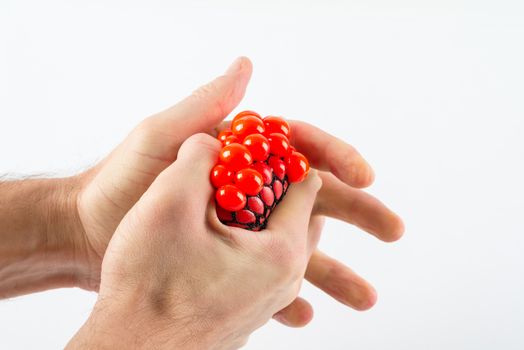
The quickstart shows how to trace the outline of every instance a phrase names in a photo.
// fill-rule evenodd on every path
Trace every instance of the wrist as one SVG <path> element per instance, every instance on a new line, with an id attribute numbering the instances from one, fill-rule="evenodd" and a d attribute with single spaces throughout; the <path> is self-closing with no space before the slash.
<path id="1" fill-rule="evenodd" d="M 216 327 L 211 327 L 211 323 L 202 323 L 204 317 L 193 314 L 187 316 L 165 313 L 151 306 L 151 297 L 144 294 L 132 296 L 120 295 L 105 298 L 99 295 L 99 298 L 86 322 L 69 342 L 67 349 L 113 349 L 118 348 L 153 349 L 219 349 L 223 348 L 213 339 L 212 333 L 219 331 Z"/>
<path id="2" fill-rule="evenodd" d="M 46 186 L 50 192 L 45 204 L 44 225 L 45 230 L 44 234 L 45 240 L 45 244 L 43 248 L 45 252 L 45 263 L 55 271 L 62 274 L 64 277 L 65 286 L 74 287 L 84 287 L 90 273 L 86 255 L 86 242 L 84 229 L 80 220 L 77 208 L 77 200 L 81 186 L 81 179 L 78 175 L 71 177 L 45 180 Z"/>
<path id="3" fill-rule="evenodd" d="M 74 177 L 62 179 L 32 179 L 21 181 L 11 181 L 0 184 L 0 297 L 10 297 L 52 288 L 75 286 L 79 276 L 83 269 L 77 258 L 79 235 L 78 226 L 74 217 L 75 212 L 71 206 L 75 195 Z"/>

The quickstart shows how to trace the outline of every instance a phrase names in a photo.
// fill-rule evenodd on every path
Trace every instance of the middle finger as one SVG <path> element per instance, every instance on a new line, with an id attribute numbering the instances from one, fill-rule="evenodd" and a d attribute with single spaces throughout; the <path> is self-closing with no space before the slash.
<path id="1" fill-rule="evenodd" d="M 381 240 L 388 242 L 396 241 L 402 236 L 404 229 L 403 223 L 399 216 L 392 211 L 377 199 L 364 191 L 350 187 L 338 179 L 330 173 L 324 172 L 319 172 L 323 184 L 317 196 L 313 214 L 319 215 L 323 215 L 342 220 L 355 225 L 372 234 Z"/>

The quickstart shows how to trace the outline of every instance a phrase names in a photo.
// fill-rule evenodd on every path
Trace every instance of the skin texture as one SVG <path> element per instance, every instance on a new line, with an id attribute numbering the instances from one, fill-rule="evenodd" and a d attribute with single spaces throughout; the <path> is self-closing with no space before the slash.
<path id="1" fill-rule="evenodd" d="M 87 274 L 85 265 L 80 263 L 76 255 L 82 239 L 82 231 L 75 209 L 77 183 L 72 179 L 29 179 L 22 181 L 10 181 L 0 182 L 0 298 L 7 298 L 52 288 L 77 285 L 76 277 Z"/>
<path id="2" fill-rule="evenodd" d="M 219 141 L 206 134 L 196 134 L 185 141 L 180 150 L 177 161 L 161 173 L 151 186 L 120 223 L 108 247 L 103 261 L 99 299 L 89 320 L 69 344 L 68 349 L 92 348 L 183 349 L 235 349 L 245 344 L 250 334 L 269 320 L 275 313 L 289 305 L 297 296 L 310 257 L 318 242 L 320 231 L 308 229 L 316 194 L 322 185 L 319 176 L 314 172 L 303 182 L 292 187 L 285 198 L 274 212 L 266 230 L 254 235 L 240 229 L 223 225 L 216 219 L 214 202 L 209 200 L 213 192 L 207 172 L 214 164 L 221 145 Z M 172 180 L 185 178 L 185 182 Z"/>
<path id="3" fill-rule="evenodd" d="M 16 283 L 5 283 L 5 279 L 0 279 L 1 296 L 5 297 L 62 286 L 77 286 L 88 290 L 99 291 L 102 261 L 111 238 L 121 221 L 161 173 L 178 160 L 179 146 L 193 134 L 204 133 L 214 136 L 228 124 L 221 121 L 241 102 L 252 72 L 251 62 L 246 58 L 238 58 L 223 75 L 196 90 L 191 95 L 174 106 L 143 120 L 116 149 L 92 169 L 73 178 L 42 181 L 38 186 L 28 187 L 27 191 L 36 196 L 44 196 L 45 200 L 28 202 L 29 196 L 18 196 L 18 189 L 25 188 L 27 181 L 19 181 L 0 187 L 0 201 L 2 209 L 15 207 L 32 208 L 7 215 L 0 214 L 0 248 L 10 252 L 10 261 L 1 261 L 0 273 L 6 272 L 18 276 Z M 290 121 L 292 132 L 291 143 L 310 160 L 311 166 L 319 170 L 323 184 L 317 195 L 311 211 L 312 220 L 309 229 L 321 232 L 323 217 L 333 217 L 357 226 L 388 243 L 400 238 L 404 229 L 401 219 L 377 199 L 359 189 L 370 185 L 374 178 L 373 170 L 353 147 L 313 126 L 299 121 Z M 305 277 L 311 282 L 341 302 L 358 310 L 370 308 L 376 300 L 376 293 L 372 287 L 347 267 L 315 249 L 312 254 Z M 277 313 L 276 320 L 290 326 L 304 326 L 313 314 L 311 306 L 302 299 L 297 299 Z M 30 241 L 37 241 L 40 253 L 27 258 L 27 249 L 14 243 L 21 233 Z M 32 226 L 4 224 L 11 221 L 30 222 Z M 38 274 L 32 273 L 31 268 L 36 263 L 40 266 Z M 61 278 L 51 277 L 58 270 Z M 70 266 L 65 272 L 59 270 L 64 266 Z M 49 195 L 48 189 L 60 195 Z M 34 229 L 38 224 L 46 230 Z M 38 275 L 38 283 L 34 283 L 34 275 Z M 209 175 L 210 168 L 203 172 Z"/>
<path id="4" fill-rule="evenodd" d="M 159 173 L 175 160 L 181 142 L 196 132 L 207 132 L 213 136 L 230 124 L 221 122 L 240 102 L 245 92 L 252 70 L 251 62 L 246 58 L 238 58 L 225 74 L 200 88 L 187 98 L 169 109 L 144 120 L 111 155 L 84 177 L 85 181 L 78 200 L 78 209 L 85 230 L 88 243 L 85 259 L 92 272 L 83 284 L 86 288 L 96 290 L 99 282 L 100 264 L 110 238 L 121 219 L 140 197 Z M 301 121 L 289 121 L 293 131 L 291 141 L 308 159 L 312 166 L 320 170 L 324 184 L 318 195 L 313 211 L 314 215 L 335 217 L 356 225 L 371 233 L 380 239 L 389 242 L 400 238 L 404 230 L 402 220 L 378 200 L 358 189 L 371 185 L 374 179 L 374 171 L 355 148 L 315 127 Z M 371 307 L 376 299 L 376 292 L 370 284 L 364 282 L 359 300 L 353 298 L 354 281 L 360 278 L 354 272 L 333 259 L 313 259 L 309 269 L 313 271 L 341 271 L 330 278 L 325 278 L 317 285 L 329 293 L 336 290 L 335 298 L 347 305 L 360 310 Z M 297 317 L 293 313 L 312 313 L 309 304 L 301 303 L 279 314 L 278 320 L 290 325 L 301 326 L 290 321 Z M 317 273 L 307 273 L 307 279 L 314 279 Z"/>

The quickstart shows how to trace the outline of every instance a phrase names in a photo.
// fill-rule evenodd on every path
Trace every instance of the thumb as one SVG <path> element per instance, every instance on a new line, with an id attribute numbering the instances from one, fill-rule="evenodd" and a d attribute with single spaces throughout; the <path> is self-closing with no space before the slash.
<path id="1" fill-rule="evenodd" d="M 197 89 L 190 95 L 172 107 L 151 117 L 149 121 L 155 129 L 174 134 L 179 136 L 180 143 L 191 135 L 200 132 L 208 132 L 212 130 L 239 104 L 244 95 L 252 73 L 252 62 L 246 57 L 239 57 L 231 64 L 224 74 Z"/>
<path id="2" fill-rule="evenodd" d="M 133 152 L 125 152 L 127 158 L 124 162 L 147 174 L 152 169 L 144 169 L 144 157 L 155 160 L 166 160 L 160 164 L 155 164 L 155 170 L 157 174 L 171 162 L 175 160 L 180 146 L 188 137 L 194 134 L 213 131 L 224 118 L 228 116 L 231 112 L 242 100 L 252 73 L 252 63 L 247 57 L 238 57 L 230 66 L 224 74 L 197 89 L 190 95 L 170 108 L 147 118 L 138 125 L 125 142 Z"/>
<path id="3" fill-rule="evenodd" d="M 198 89 L 191 95 L 172 107 L 149 118 L 140 123 L 126 139 L 103 163 L 95 179 L 96 184 L 95 188 L 103 192 L 102 201 L 107 201 L 112 209 L 111 213 L 104 209 L 100 209 L 101 222 L 105 221 L 110 222 L 107 232 L 113 232 L 120 220 L 125 214 L 143 194 L 161 172 L 175 160 L 181 144 L 189 137 L 194 134 L 211 130 L 236 107 L 243 97 L 252 72 L 252 64 L 248 58 L 240 57 L 231 65 L 225 73 L 214 80 Z M 97 190 L 86 197 L 88 202 L 98 203 Z"/>
<path id="4" fill-rule="evenodd" d="M 272 232 L 285 233 L 291 239 L 296 242 L 296 240 L 304 240 L 300 238 L 308 231 L 311 214 L 317 193 L 322 186 L 322 182 L 315 169 L 311 169 L 306 179 L 302 182 L 291 185 L 286 195 L 282 201 L 276 208 L 269 219 L 267 228 Z"/>

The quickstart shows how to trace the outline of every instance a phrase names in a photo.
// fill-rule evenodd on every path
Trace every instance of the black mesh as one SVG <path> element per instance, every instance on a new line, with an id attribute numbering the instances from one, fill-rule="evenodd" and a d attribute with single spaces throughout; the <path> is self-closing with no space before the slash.
<path id="1" fill-rule="evenodd" d="M 254 231 L 258 231 L 265 228 L 269 219 L 270 215 L 276 206 L 281 202 L 285 195 L 289 187 L 289 182 L 286 174 L 283 180 L 280 180 L 273 172 L 272 180 L 270 184 L 265 186 L 269 187 L 273 193 L 274 197 L 274 201 L 272 205 L 268 206 L 262 198 L 260 193 L 255 196 L 247 196 L 246 204 L 244 208 L 239 210 L 247 210 L 253 213 L 256 219 L 254 223 L 249 223 L 245 224 L 238 221 L 236 216 L 236 212 L 230 212 L 233 220 L 221 220 L 221 222 L 227 225 L 239 225 L 243 228 Z M 249 208 L 249 197 L 258 197 L 262 202 L 264 206 L 264 210 L 262 214 L 258 214 Z M 279 199 L 277 199 L 274 193 L 273 188 L 275 181 L 281 182 L 282 186 L 282 193 Z"/>

